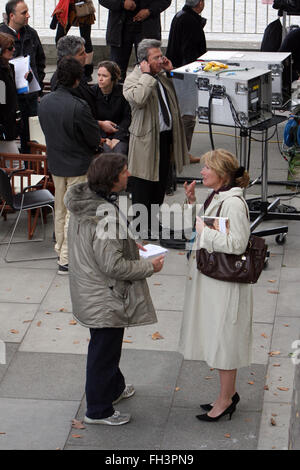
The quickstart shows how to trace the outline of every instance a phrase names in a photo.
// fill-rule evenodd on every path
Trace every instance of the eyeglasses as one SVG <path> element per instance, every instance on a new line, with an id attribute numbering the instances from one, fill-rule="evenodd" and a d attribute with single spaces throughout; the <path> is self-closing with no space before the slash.
<path id="1" fill-rule="evenodd" d="M 13 51 L 14 50 L 14 46 L 11 46 L 6 48 L 8 51 Z"/>

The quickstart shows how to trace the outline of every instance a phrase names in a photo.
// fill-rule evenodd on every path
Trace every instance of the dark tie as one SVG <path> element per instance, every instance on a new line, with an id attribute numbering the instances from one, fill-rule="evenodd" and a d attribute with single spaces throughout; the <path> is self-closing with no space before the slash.
<path id="1" fill-rule="evenodd" d="M 162 96 L 160 88 L 159 83 L 161 83 L 157 77 L 157 91 L 160 105 L 164 121 L 167 126 L 171 125 L 170 124 L 170 119 L 168 109 L 164 100 Z M 161 84 L 164 90 L 166 99 L 167 99 L 167 94 L 165 89 L 162 84 Z"/>

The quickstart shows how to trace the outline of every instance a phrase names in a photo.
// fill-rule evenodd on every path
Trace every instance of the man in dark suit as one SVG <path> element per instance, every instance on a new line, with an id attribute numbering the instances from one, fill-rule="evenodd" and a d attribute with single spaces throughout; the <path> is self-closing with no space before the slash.
<path id="1" fill-rule="evenodd" d="M 206 40 L 203 28 L 207 22 L 201 15 L 205 5 L 205 0 L 186 0 L 184 7 L 174 17 L 171 24 L 166 55 L 171 61 L 175 69 L 194 61 L 206 52 Z M 196 120 L 195 116 L 188 115 L 183 113 L 182 118 L 185 129 L 188 149 L 190 151 L 191 144 Z M 200 159 L 189 154 L 190 163 L 198 163 Z"/>
<path id="2" fill-rule="evenodd" d="M 134 45 L 136 53 L 139 42 L 144 39 L 161 39 L 161 29 L 160 14 L 170 6 L 172 0 L 98 0 L 100 4 L 109 10 L 106 38 L 107 43 L 110 47 L 110 59 L 118 64 L 121 70 L 121 80 L 124 81 L 126 76 L 126 72 L 132 50 L 132 46 Z"/>

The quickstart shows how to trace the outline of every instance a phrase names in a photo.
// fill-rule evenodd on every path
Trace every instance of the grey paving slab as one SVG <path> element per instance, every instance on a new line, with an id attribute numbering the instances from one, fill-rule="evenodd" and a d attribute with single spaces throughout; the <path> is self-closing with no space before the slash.
<path id="1" fill-rule="evenodd" d="M 179 371 L 183 358 L 181 354 L 174 352 L 163 351 L 131 350 L 126 349 L 122 353 L 120 367 L 127 383 L 134 383 L 139 389 L 139 395 L 161 397 L 170 397 L 174 392 Z"/>
<path id="2" fill-rule="evenodd" d="M 291 406 L 287 404 L 281 403 L 276 405 L 273 403 L 266 402 L 264 406 L 261 418 L 260 433 L 257 446 L 257 450 L 288 450 L 289 427 L 291 412 Z"/>
<path id="3" fill-rule="evenodd" d="M 182 311 L 168 311 L 164 310 L 162 311 L 157 311 L 158 322 L 152 325 L 142 326 L 130 328 L 126 328 L 124 334 L 124 338 L 123 349 L 144 349 L 156 351 L 177 351 L 178 349 L 180 330 L 182 319 Z M 153 335 L 158 331 L 160 339 L 153 339 Z"/>
<path id="4" fill-rule="evenodd" d="M 57 354 L 33 353 L 17 352 L 14 356 L 6 373 L 0 384 L 0 397 L 55 400 L 81 400 L 84 392 L 85 380 L 85 373 L 86 357 L 79 355 Z"/>
<path id="5" fill-rule="evenodd" d="M 56 273 L 53 278 L 53 282 L 50 287 L 46 295 L 41 304 L 41 309 L 45 311 L 55 312 L 59 312 L 63 309 L 64 312 L 72 312 L 72 307 L 69 288 L 69 278 L 66 274 L 66 276 L 57 275 Z"/>
<path id="6" fill-rule="evenodd" d="M 284 403 L 291 404 L 292 398 L 295 367 L 292 362 L 291 358 L 285 358 L 277 356 L 275 357 L 270 357 L 269 365 L 267 370 L 266 377 L 266 383 L 268 387 L 264 392 L 264 402 L 280 403 Z"/>
<path id="7" fill-rule="evenodd" d="M 0 339 L 6 342 L 10 342 L 21 343 L 36 314 L 38 308 L 37 304 L 16 303 L 4 302 L 0 302 Z"/>
<path id="8" fill-rule="evenodd" d="M 174 395 L 174 400 L 173 405 L 177 408 L 191 408 L 201 413 L 200 403 L 212 403 L 216 399 L 219 388 L 219 378 L 218 371 L 209 368 L 205 362 L 201 361 L 184 361 L 179 374 L 176 386 L 178 389 Z M 237 390 L 241 398 L 238 408 L 243 411 L 258 411 L 262 409 L 266 367 L 262 365 L 253 364 L 250 368 L 242 368 L 238 371 L 237 380 Z"/>
<path id="9" fill-rule="evenodd" d="M 265 323 L 258 322 L 258 323 L 254 322 L 252 330 L 253 332 L 252 357 L 252 362 L 255 364 L 267 364 L 271 345 L 273 328 L 273 324 Z"/>
<path id="10" fill-rule="evenodd" d="M 90 336 L 89 329 L 82 326 L 74 320 L 73 315 L 67 312 L 52 312 L 43 309 L 38 312 L 34 320 L 29 327 L 26 335 L 20 347 L 20 351 L 68 354 L 80 354 L 86 355 Z"/>
<path id="11" fill-rule="evenodd" d="M 300 366 L 299 364 L 295 366 L 295 379 L 294 384 L 293 403 L 291 413 L 291 420 L 289 432 L 290 444 L 290 449 L 295 450 L 300 450 Z M 298 358 L 299 360 L 299 355 Z"/>
<path id="12" fill-rule="evenodd" d="M 183 309 L 184 296 L 185 288 L 185 276 L 175 276 L 159 274 L 148 279 L 148 283 L 154 306 L 158 310 L 174 310 L 178 311 Z"/>
<path id="13" fill-rule="evenodd" d="M 167 420 L 171 401 L 171 397 L 160 397 L 158 401 L 157 396 L 145 396 L 140 394 L 138 385 L 136 388 L 136 395 L 130 399 L 123 401 L 116 406 L 116 409 L 131 414 L 132 418 L 130 423 L 119 427 L 98 425 L 85 425 L 85 429 L 76 431 L 76 434 L 80 434 L 82 438 L 72 438 L 72 432 L 66 445 L 66 449 L 71 449 L 73 444 L 79 447 L 91 447 L 103 450 L 108 450 L 112 449 L 121 450 L 137 450 L 160 449 L 165 427 Z M 85 413 L 85 403 L 84 400 L 77 416 L 77 420 L 82 420 Z"/>
<path id="14" fill-rule="evenodd" d="M 256 449 L 258 438 L 258 434 L 260 419 L 260 413 L 256 412 L 244 412 L 237 409 L 230 420 L 225 417 L 216 423 L 210 423 L 200 422 L 195 416 L 202 413 L 198 409 L 182 408 L 173 407 L 171 411 L 165 431 L 161 447 L 162 449 L 179 450 L 238 450 L 236 449 L 252 450 Z"/>
<path id="15" fill-rule="evenodd" d="M 80 402 L 73 401 L 41 400 L 2 398 L 0 401 L 0 413 L 1 417 L 0 432 L 0 450 L 55 450 L 63 448 L 68 436 L 72 420 L 76 415 Z"/>
<path id="16" fill-rule="evenodd" d="M 253 319 L 255 322 L 270 323 L 274 321 L 276 305 L 277 305 L 277 299 L 278 295 L 276 294 L 268 293 L 268 290 L 278 290 L 272 288 L 270 283 L 270 287 L 264 286 L 260 286 L 256 285 L 253 289 Z"/>
<path id="17" fill-rule="evenodd" d="M 11 267 L 8 271 L 7 267 L 0 267 L 0 276 L 1 280 L 0 299 L 1 302 L 18 302 L 31 304 L 36 303 L 40 303 L 47 292 L 55 275 L 51 270 L 40 269 L 42 270 L 16 267 Z"/>
<path id="18" fill-rule="evenodd" d="M 289 356 L 293 350 L 292 347 L 292 343 L 300 338 L 300 326 L 299 317 L 293 317 L 281 316 L 277 315 L 275 319 L 274 328 L 272 337 L 271 350 L 274 351 L 280 351 L 280 357 L 289 357 Z"/>
<path id="19" fill-rule="evenodd" d="M 0 364 L 0 383 L 4 376 L 17 349 L 19 345 L 15 343 L 10 343 L 6 342 L 4 346 L 5 346 L 5 356 L 3 360 L 3 362 L 4 362 L 5 359 L 5 363 L 1 363 Z"/>

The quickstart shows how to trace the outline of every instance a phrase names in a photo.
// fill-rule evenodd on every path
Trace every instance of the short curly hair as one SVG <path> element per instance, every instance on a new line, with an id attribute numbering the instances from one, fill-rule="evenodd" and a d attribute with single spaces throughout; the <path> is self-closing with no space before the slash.
<path id="1" fill-rule="evenodd" d="M 57 69 L 57 81 L 58 85 L 61 85 L 70 88 L 74 86 L 76 80 L 81 80 L 83 73 L 83 67 L 75 58 L 71 57 L 64 57 L 59 63 Z"/>

